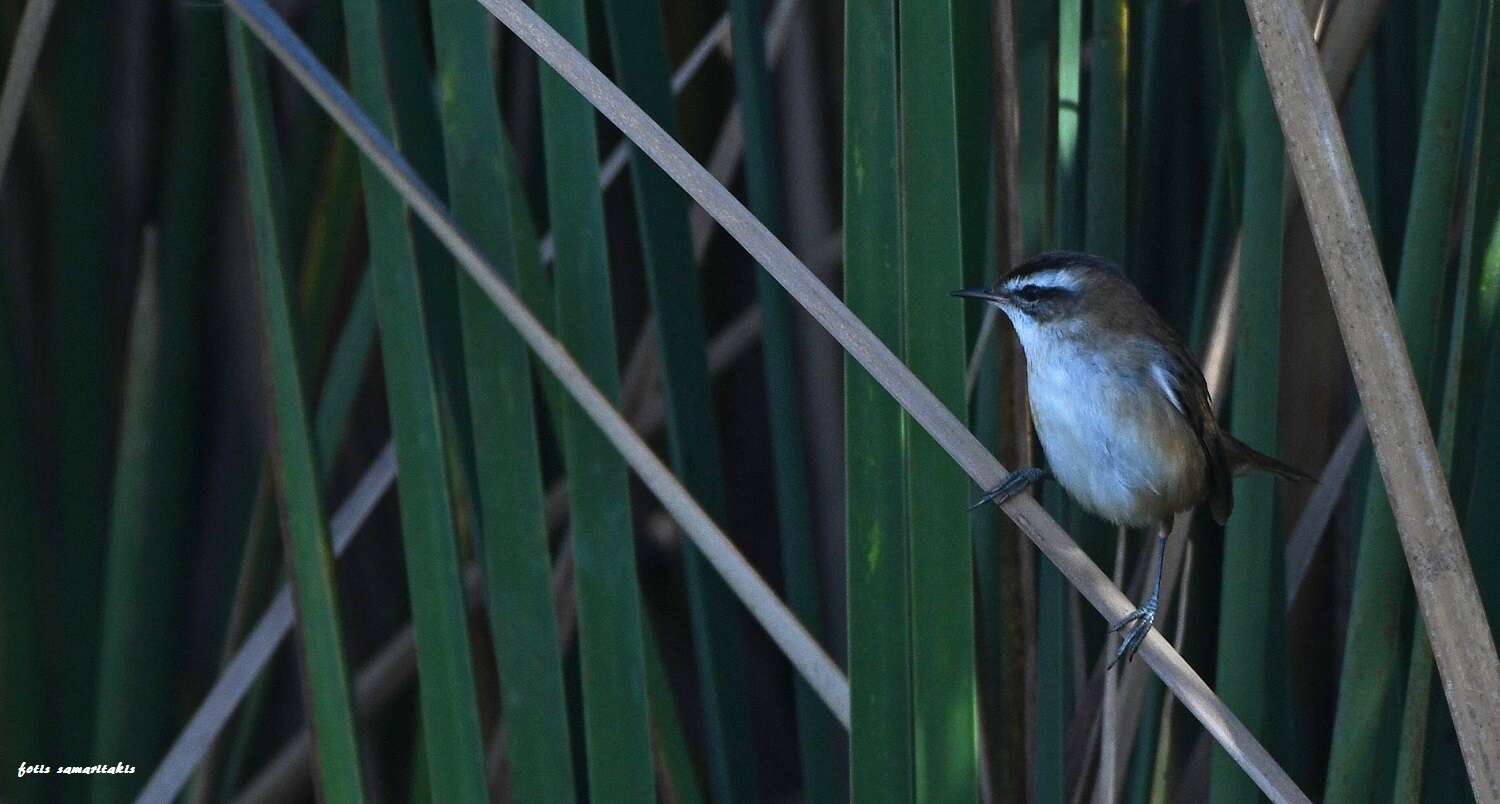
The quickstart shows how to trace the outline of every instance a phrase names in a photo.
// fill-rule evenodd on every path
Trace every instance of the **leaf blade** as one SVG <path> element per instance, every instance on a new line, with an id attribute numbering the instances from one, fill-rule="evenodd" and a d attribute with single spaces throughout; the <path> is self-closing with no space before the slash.
<path id="1" fill-rule="evenodd" d="M 562 670 L 550 585 L 551 570 L 543 511 L 540 455 L 528 355 L 518 337 L 469 276 L 458 277 L 458 294 L 468 389 L 473 431 L 479 515 L 489 615 L 501 680 L 512 796 L 519 801 L 566 801 L 575 799 L 572 754 Z M 466 0 L 436 0 L 431 4 L 449 191 L 456 220 L 481 238 L 476 242 L 506 279 L 514 282 L 518 250 L 527 245 L 513 234 L 512 204 L 525 202 L 509 194 L 504 137 L 489 60 L 484 11 Z"/>
<path id="2" fill-rule="evenodd" d="M 654 772 L 650 748 L 642 636 L 643 618 L 637 584 L 633 532 L 625 464 L 576 403 L 570 399 L 564 405 L 561 425 L 573 518 L 587 767 L 590 789 L 615 801 L 645 803 L 654 800 Z M 599 162 L 592 107 L 548 67 L 541 71 L 543 131 L 550 219 L 557 236 L 554 268 L 555 332 L 608 401 L 618 399 L 619 381 L 603 216 L 599 194 Z M 541 0 L 536 12 L 580 50 L 587 51 L 588 31 L 582 0 Z"/>
<path id="3" fill-rule="evenodd" d="M 914 796 L 910 622 L 904 476 L 901 435 L 904 414 L 861 365 L 845 356 L 846 502 L 849 666 L 851 705 L 850 762 L 851 801 L 907 801 Z M 894 1 L 845 4 L 844 302 L 889 349 L 901 347 L 901 314 L 898 299 L 902 267 L 900 233 L 896 18 Z"/>
<path id="4" fill-rule="evenodd" d="M 230 46 L 251 206 L 272 375 L 276 444 L 274 467 L 280 496 L 286 550 L 297 607 L 306 687 L 316 742 L 320 788 L 328 800 L 358 802 L 364 799 L 331 553 L 322 501 L 314 436 L 310 430 L 302 370 L 298 359 L 293 297 L 283 258 L 285 249 L 279 204 L 280 166 L 270 122 L 270 99 L 262 62 L 251 57 L 253 38 L 241 23 L 233 22 L 230 28 Z"/>
<path id="5" fill-rule="evenodd" d="M 403 469 L 397 479 L 413 624 L 417 641 L 423 730 L 433 799 L 443 801 L 482 800 L 487 794 L 468 633 L 453 521 L 449 466 L 439 406 L 439 393 L 414 242 L 404 201 L 368 159 L 362 159 L 361 169 L 389 409 L 397 458 Z M 380 12 L 376 0 L 344 0 L 344 12 L 353 90 L 385 135 L 394 139 L 397 134 L 386 69 Z"/>

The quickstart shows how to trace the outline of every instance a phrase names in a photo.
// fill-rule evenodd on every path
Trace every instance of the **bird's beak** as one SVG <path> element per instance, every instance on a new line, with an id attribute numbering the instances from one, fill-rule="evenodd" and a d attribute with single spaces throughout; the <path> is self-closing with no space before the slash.
<path id="1" fill-rule="evenodd" d="M 980 287 L 978 288 L 969 288 L 952 291 L 951 295 L 957 297 L 975 299 L 995 303 L 1002 303 L 1005 299 L 1004 294 L 997 293 L 987 288 Z"/>

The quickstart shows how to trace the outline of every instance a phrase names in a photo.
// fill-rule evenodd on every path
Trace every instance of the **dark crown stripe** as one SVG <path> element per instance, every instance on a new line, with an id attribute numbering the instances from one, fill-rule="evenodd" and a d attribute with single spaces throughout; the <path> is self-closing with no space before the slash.
<path id="1" fill-rule="evenodd" d="M 1002 282 L 1025 278 L 1046 271 L 1071 268 L 1079 268 L 1105 271 L 1120 276 L 1120 270 L 1112 263 L 1104 259 L 1081 252 L 1052 251 L 1039 254 L 1019 264 L 1001 279 Z"/>

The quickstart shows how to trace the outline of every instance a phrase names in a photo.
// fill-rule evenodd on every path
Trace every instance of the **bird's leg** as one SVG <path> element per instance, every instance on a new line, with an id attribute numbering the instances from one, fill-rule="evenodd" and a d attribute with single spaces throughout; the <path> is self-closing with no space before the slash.
<path id="1" fill-rule="evenodd" d="M 1134 623 L 1126 635 L 1109 666 L 1112 668 L 1123 655 L 1128 661 L 1132 659 L 1153 626 L 1158 604 L 1169 526 L 1164 524 L 1158 527 L 1156 551 L 1157 572 L 1152 594 L 1144 606 L 1112 625 L 1111 632 L 1117 632 Z"/>
<path id="2" fill-rule="evenodd" d="M 1050 471 L 1034 467 L 1028 467 L 1016 470 L 1003 479 L 995 488 L 985 493 L 970 509 L 972 511 L 991 501 L 1001 505 L 1023 491 L 1029 486 L 1044 479 L 1049 479 L 1053 477 Z"/>

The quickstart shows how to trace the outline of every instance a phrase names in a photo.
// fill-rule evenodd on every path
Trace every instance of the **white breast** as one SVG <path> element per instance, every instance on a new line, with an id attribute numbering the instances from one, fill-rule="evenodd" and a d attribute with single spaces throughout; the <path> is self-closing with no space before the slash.
<path id="1" fill-rule="evenodd" d="M 1203 491 L 1204 458 L 1200 444 L 1186 421 L 1148 376 L 1110 359 L 1110 355 L 1083 351 L 1067 339 L 1027 343 L 1030 404 L 1035 425 L 1051 471 L 1072 497 L 1090 511 L 1114 523 L 1135 526 L 1153 525 L 1194 504 Z"/>

